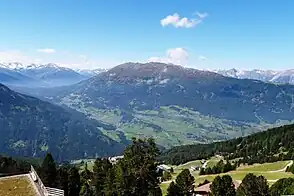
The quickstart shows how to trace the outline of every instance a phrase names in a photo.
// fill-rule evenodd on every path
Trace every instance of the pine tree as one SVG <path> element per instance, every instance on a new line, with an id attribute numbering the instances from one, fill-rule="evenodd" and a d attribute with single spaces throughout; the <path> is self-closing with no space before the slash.
<path id="1" fill-rule="evenodd" d="M 57 188 L 62 189 L 60 190 L 64 190 L 64 196 L 68 196 L 68 171 L 67 167 L 62 167 L 58 169 L 57 174 L 57 180 L 58 178 L 57 182 L 58 184 L 57 183 Z"/>
<path id="2" fill-rule="evenodd" d="M 255 195 L 262 196 L 268 196 L 269 194 L 269 189 L 267 181 L 263 176 L 256 177 L 254 174 L 250 173 L 246 175 L 242 181 L 241 185 L 238 187 L 236 196 L 257 196 Z"/>
<path id="3" fill-rule="evenodd" d="M 178 185 L 173 182 L 171 182 L 167 190 L 167 195 L 165 196 L 183 196 L 183 194 L 178 186 Z"/>
<path id="4" fill-rule="evenodd" d="M 163 181 L 167 181 L 172 179 L 172 176 L 170 172 L 168 172 L 164 171 L 162 176 L 161 179 Z"/>
<path id="5" fill-rule="evenodd" d="M 93 191 L 91 187 L 92 172 L 88 169 L 87 163 L 86 161 L 85 166 L 83 170 L 80 175 L 81 183 L 81 187 L 80 196 L 91 196 L 93 195 Z"/>
<path id="6" fill-rule="evenodd" d="M 221 176 L 223 177 L 218 176 L 214 179 L 211 185 L 210 184 L 211 195 L 216 196 L 234 196 L 236 195 L 235 188 L 234 184 L 231 177 L 228 175 Z"/>
<path id="7" fill-rule="evenodd" d="M 116 185 L 119 192 L 120 190 L 120 195 L 137 196 L 159 195 L 159 173 L 157 172 L 157 168 L 156 157 L 158 156 L 159 152 L 153 139 L 143 140 L 134 138 L 133 143 L 126 148 L 124 152 L 124 158 L 119 162 L 117 166 L 119 167 L 116 171 Z"/>
<path id="8" fill-rule="evenodd" d="M 96 159 L 96 160 L 93 167 L 93 184 L 95 188 L 95 195 L 98 196 L 103 195 L 103 191 L 105 184 L 106 179 L 108 172 L 112 169 L 112 165 L 109 161 L 108 159 Z"/>
<path id="9" fill-rule="evenodd" d="M 78 169 L 76 167 L 72 167 L 71 169 L 70 167 L 69 174 L 69 178 L 68 191 L 68 195 L 71 196 L 79 196 L 81 185 L 80 181 L 80 177 Z"/>
<path id="10" fill-rule="evenodd" d="M 106 177 L 103 189 L 103 192 L 105 196 L 115 196 L 116 194 L 116 189 L 114 181 L 115 181 L 115 169 L 114 167 L 110 169 L 109 169 L 107 174 Z"/>
<path id="11" fill-rule="evenodd" d="M 42 182 L 43 182 L 45 186 L 55 188 L 56 186 L 56 179 L 57 173 L 56 164 L 51 154 L 52 153 L 47 153 L 45 157 L 41 166 L 41 176 Z"/>
<path id="12" fill-rule="evenodd" d="M 82 196 L 93 196 L 94 194 L 89 184 L 88 183 L 84 183 L 81 188 L 80 193 L 79 195 Z"/>
<path id="13" fill-rule="evenodd" d="M 192 195 L 192 193 L 194 189 L 194 177 L 193 177 L 188 169 L 184 169 L 177 177 L 176 179 L 176 183 L 180 190 L 185 196 Z"/>
<path id="14" fill-rule="evenodd" d="M 270 195 L 274 196 L 283 195 L 294 195 L 294 178 L 282 178 L 284 179 L 280 179 L 276 182 L 270 187 Z"/>

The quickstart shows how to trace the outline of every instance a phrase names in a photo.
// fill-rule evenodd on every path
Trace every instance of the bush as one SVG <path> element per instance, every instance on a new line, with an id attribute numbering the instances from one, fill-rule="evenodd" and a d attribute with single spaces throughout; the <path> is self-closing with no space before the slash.
<path id="1" fill-rule="evenodd" d="M 167 181 L 172 179 L 172 176 L 170 172 L 168 172 L 164 171 L 163 174 L 162 179 L 161 177 L 162 181 Z"/>

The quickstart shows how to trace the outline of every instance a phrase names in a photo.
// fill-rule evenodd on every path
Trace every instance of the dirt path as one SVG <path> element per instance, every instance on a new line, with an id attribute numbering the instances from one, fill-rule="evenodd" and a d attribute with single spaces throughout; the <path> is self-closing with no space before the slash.
<path id="1" fill-rule="evenodd" d="M 204 168 L 205 169 L 209 161 L 208 159 L 202 166 L 202 168 Z"/>
<path id="2" fill-rule="evenodd" d="M 282 172 L 286 171 L 287 167 L 291 167 L 289 166 L 293 165 L 293 160 L 291 160 L 285 167 L 279 170 L 269 171 L 269 173 Z"/>

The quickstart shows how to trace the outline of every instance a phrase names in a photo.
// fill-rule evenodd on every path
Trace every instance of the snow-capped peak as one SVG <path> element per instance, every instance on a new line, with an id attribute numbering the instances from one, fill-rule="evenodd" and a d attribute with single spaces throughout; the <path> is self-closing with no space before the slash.
<path id="1" fill-rule="evenodd" d="M 69 68 L 63 67 L 59 65 L 53 63 L 41 64 L 25 64 L 17 62 L 11 62 L 9 63 L 0 63 L 0 67 L 8 69 L 13 70 L 35 69 L 50 68 L 57 69 L 68 70 L 72 70 Z"/>
<path id="2" fill-rule="evenodd" d="M 214 70 L 214 72 L 218 73 L 225 76 L 230 77 L 241 79 L 249 79 L 260 80 L 266 82 L 283 83 L 287 83 L 294 84 L 294 69 L 292 70 L 277 71 L 269 70 L 264 70 L 258 69 L 248 70 L 228 69 L 230 70 Z"/>
<path id="3" fill-rule="evenodd" d="M 14 69 L 25 68 L 26 66 L 21 63 L 17 62 L 10 62 L 8 63 L 0 63 L 0 67 L 8 69 Z"/>

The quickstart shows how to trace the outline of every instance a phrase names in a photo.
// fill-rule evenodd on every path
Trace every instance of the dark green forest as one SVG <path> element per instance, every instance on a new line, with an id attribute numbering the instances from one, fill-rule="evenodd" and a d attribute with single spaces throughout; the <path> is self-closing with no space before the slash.
<path id="1" fill-rule="evenodd" d="M 42 161 L 35 159 L 15 159 L 10 157 L 0 156 L 0 173 L 4 174 L 16 174 L 20 172 L 28 172 L 31 164 L 35 167 L 45 186 L 57 188 L 64 190 L 65 196 L 161 196 L 162 192 L 159 186 L 162 173 L 157 171 L 158 161 L 156 161 L 159 151 L 153 139 L 133 139 L 132 143 L 127 147 L 123 153 L 124 157 L 115 164 L 110 163 L 108 159 L 97 158 L 91 171 L 88 169 L 87 165 L 82 169 L 76 165 L 65 163 L 60 164 L 55 161 L 52 155 L 49 152 Z M 280 179 L 270 187 L 267 181 L 263 176 L 259 176 L 249 173 L 245 177 L 239 187 L 235 190 L 232 178 L 229 175 L 219 176 L 214 179 L 210 185 L 211 195 L 216 196 L 255 196 L 259 195 L 270 196 L 278 196 L 282 194 L 294 194 L 294 178 L 288 178 Z M 190 196 L 194 195 L 195 179 L 187 168 L 179 173 L 174 181 L 170 183 L 167 192 L 167 196 Z M 210 182 L 206 181 L 205 184 Z"/>
<path id="2" fill-rule="evenodd" d="M 288 160 L 294 158 L 294 125 L 287 125 L 275 128 L 262 132 L 250 135 L 246 137 L 234 139 L 226 141 L 218 142 L 207 144 L 203 144 L 187 145 L 174 147 L 162 153 L 159 159 L 164 162 L 169 164 L 178 165 L 189 161 L 203 159 L 207 159 L 217 154 L 225 156 L 226 159 L 242 158 L 239 162 L 248 164 L 259 163 L 272 162 L 280 160 Z"/>

